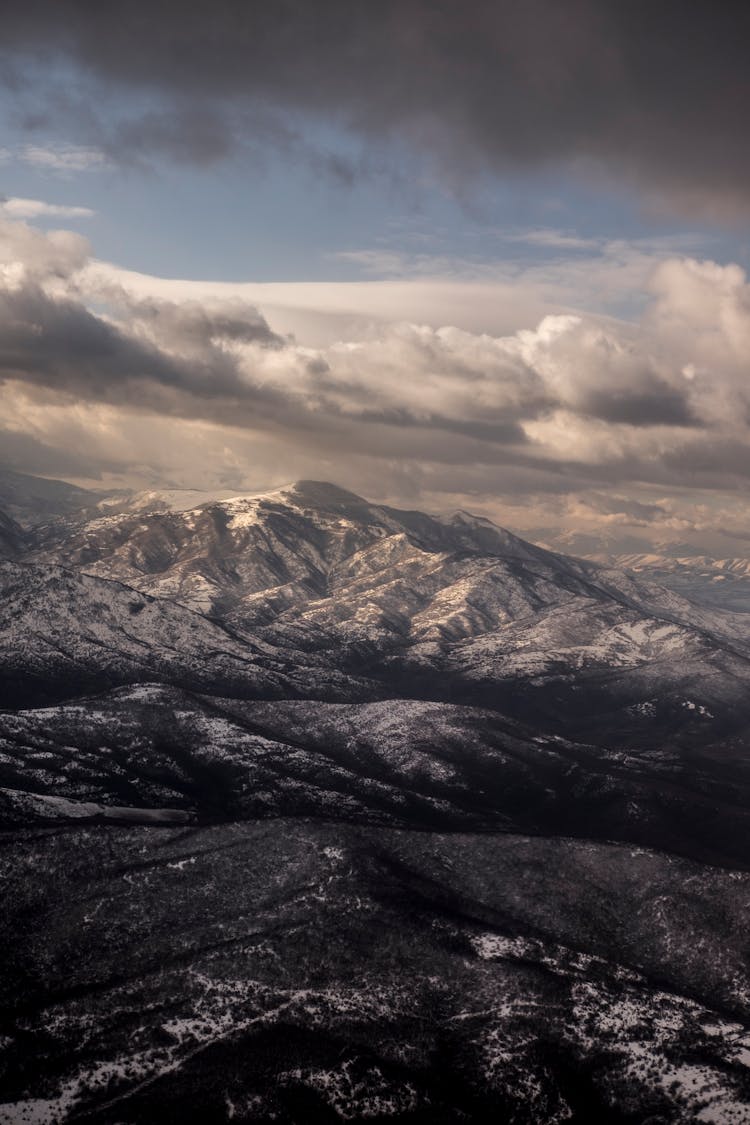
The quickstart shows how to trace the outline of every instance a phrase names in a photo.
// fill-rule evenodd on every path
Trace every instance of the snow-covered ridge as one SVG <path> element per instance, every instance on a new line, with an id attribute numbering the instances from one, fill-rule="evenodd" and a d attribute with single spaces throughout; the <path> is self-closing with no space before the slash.
<path id="1" fill-rule="evenodd" d="M 364 506 L 368 503 L 353 493 L 327 482 L 299 480 L 271 489 L 239 492 L 235 489 L 155 489 L 132 493 L 128 496 L 111 496 L 98 502 L 97 507 L 103 513 L 130 511 L 169 511 L 177 513 L 195 510 L 215 503 L 232 507 L 246 503 L 266 501 L 301 506 L 353 505 Z M 469 517 L 467 513 L 461 513 L 465 518 L 479 521 L 482 517 Z"/>
<path id="2" fill-rule="evenodd" d="M 500 690 L 542 691 L 552 681 L 571 696 L 592 678 L 605 677 L 623 715 L 648 719 L 646 705 L 660 694 L 676 723 L 720 721 L 723 706 L 746 690 L 750 664 L 748 617 L 696 606 L 677 593 L 636 574 L 543 550 L 482 518 L 461 511 L 444 517 L 384 507 L 326 482 L 302 481 L 271 491 L 208 498 L 192 491 L 150 492 L 120 511 L 81 522 L 62 521 L 41 531 L 26 558 L 35 567 L 53 560 L 65 571 L 115 583 L 156 599 L 155 607 L 192 610 L 194 637 L 216 637 L 219 624 L 230 630 L 212 645 L 237 670 L 242 644 L 250 642 L 257 690 L 284 690 L 285 676 L 292 675 L 297 691 L 317 690 L 329 698 L 333 675 L 347 679 L 361 666 L 367 677 L 430 677 L 438 691 L 458 683 L 485 698 Z M 159 625 L 146 636 L 142 629 L 157 612 L 121 608 L 114 614 L 84 610 L 79 590 L 66 587 L 70 608 L 53 637 L 40 617 L 28 617 L 46 656 L 34 655 L 36 662 L 50 660 L 51 645 L 67 632 L 78 634 L 76 643 L 88 667 L 95 664 L 96 645 L 126 661 L 132 683 L 134 657 L 143 659 L 146 680 L 154 678 L 153 652 L 176 669 L 175 654 L 165 655 Z M 188 656 L 193 683 L 201 657 L 183 623 L 178 653 Z M 330 679 L 326 686 L 311 677 L 311 667 Z M 11 642 L 32 656 L 26 637 Z M 57 622 L 66 597 L 48 619 Z"/>

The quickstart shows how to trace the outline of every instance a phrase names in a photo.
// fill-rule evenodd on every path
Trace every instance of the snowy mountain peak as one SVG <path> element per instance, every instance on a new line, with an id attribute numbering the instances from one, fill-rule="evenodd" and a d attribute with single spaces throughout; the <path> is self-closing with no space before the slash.
<path id="1" fill-rule="evenodd" d="M 228 499 L 233 496 L 232 490 L 219 490 L 215 492 L 189 489 L 155 489 L 132 494 L 124 501 L 120 498 L 102 501 L 98 506 L 103 515 L 118 513 L 124 510 L 149 512 L 154 511 L 182 512 L 191 510 L 212 502 Z"/>
<path id="2" fill-rule="evenodd" d="M 140 512 L 183 513 L 216 506 L 232 509 L 256 506 L 261 503 L 320 509 L 362 511 L 371 509 L 369 503 L 361 497 L 336 485 L 326 482 L 300 480 L 277 488 L 258 491 L 238 491 L 234 489 L 192 489 L 188 488 L 154 489 L 104 499 L 96 506 L 103 516 Z"/>

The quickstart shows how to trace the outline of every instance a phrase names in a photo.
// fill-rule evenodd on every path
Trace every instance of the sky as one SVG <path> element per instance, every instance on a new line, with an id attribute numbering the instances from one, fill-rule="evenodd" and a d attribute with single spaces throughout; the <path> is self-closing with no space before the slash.
<path id="1" fill-rule="evenodd" d="M 4 13 L 0 60 L 0 464 L 93 487 L 267 489 L 301 478 L 329 479 L 378 501 L 436 511 L 469 508 L 541 541 L 577 548 L 746 554 L 750 540 L 750 150 L 748 136 L 750 8 L 695 0 L 462 0 L 279 0 L 149 1 L 28 0 Z"/>

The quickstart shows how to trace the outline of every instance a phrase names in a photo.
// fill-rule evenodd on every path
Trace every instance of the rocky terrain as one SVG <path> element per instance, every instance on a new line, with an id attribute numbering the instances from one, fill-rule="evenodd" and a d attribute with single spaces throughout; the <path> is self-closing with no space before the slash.
<path id="1" fill-rule="evenodd" d="M 687 599 L 648 576 L 547 551 L 464 511 L 440 518 L 378 506 L 332 485 L 306 482 L 259 496 L 190 493 L 96 494 L 16 475 L 4 483 L 0 575 L 0 866 L 6 890 L 0 928 L 5 960 L 0 1007 L 1 1123 L 283 1121 L 750 1122 L 750 754 L 750 617 Z"/>

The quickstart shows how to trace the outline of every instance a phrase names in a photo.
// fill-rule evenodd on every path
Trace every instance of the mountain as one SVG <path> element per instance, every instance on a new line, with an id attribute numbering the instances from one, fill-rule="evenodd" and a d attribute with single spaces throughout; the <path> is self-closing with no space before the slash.
<path id="1" fill-rule="evenodd" d="M 689 555 L 674 557 L 657 554 L 637 554 L 633 555 L 619 555 L 607 560 L 608 564 L 640 574 L 681 594 L 692 601 L 712 607 L 743 613 L 750 613 L 750 558 L 744 556 L 736 557 L 716 558 L 704 555 Z M 593 561 L 602 561 L 599 556 L 591 555 Z"/>
<path id="2" fill-rule="evenodd" d="M 7 560 L 0 564 L 0 869 L 6 893 L 0 925 L 6 971 L 0 984 L 1 1125 L 87 1120 L 104 1123 L 389 1120 L 419 1122 L 750 1122 L 750 632 L 747 615 L 697 603 L 639 573 L 543 549 L 464 511 L 439 517 L 377 505 L 331 484 L 305 481 L 257 496 L 165 491 L 50 502 L 44 520 L 7 521 Z"/>
<path id="3" fill-rule="evenodd" d="M 13 826 L 69 820 L 179 820 L 200 824 L 291 814 L 405 828 L 519 832 L 625 842 L 750 869 L 750 771 L 727 754 L 695 744 L 669 750 L 625 753 L 602 746 L 545 735 L 493 711 L 438 702 L 388 699 L 353 703 L 278 698 L 284 681 L 256 673 L 244 695 L 267 692 L 267 701 L 208 696 L 154 683 L 119 688 L 59 705 L 0 713 L 0 825 Z M 287 691 L 301 690 L 291 679 Z"/>
<path id="4" fill-rule="evenodd" d="M 363 689 L 349 684 L 347 677 L 328 670 L 293 668 L 284 653 L 279 658 L 269 646 L 237 639 L 219 625 L 179 605 L 144 595 L 119 583 L 93 578 L 52 565 L 0 562 L 0 593 L 5 609 L 0 628 L 0 704 L 38 704 L 72 697 L 118 685 L 155 680 L 197 690 L 224 690 L 243 698 L 308 695 L 324 698 L 349 698 Z"/>
<path id="5" fill-rule="evenodd" d="M 459 513 L 447 520 L 375 506 L 340 488 L 316 482 L 301 482 L 279 492 L 212 500 L 190 508 L 179 494 L 138 494 L 118 511 L 87 522 L 72 534 L 66 524 L 45 528 L 38 540 L 35 555 L 104 576 L 128 582 L 158 596 L 170 596 L 196 609 L 222 616 L 247 614 L 254 621 L 257 613 L 255 595 L 296 605 L 337 589 L 354 566 L 363 574 L 376 575 L 389 563 L 408 567 L 415 549 L 437 556 L 463 549 L 475 553 L 486 547 L 486 553 L 529 559 L 545 554 L 487 522 Z M 173 501 L 167 509 L 165 495 Z"/>
<path id="6" fill-rule="evenodd" d="M 7 469 L 0 469 L 0 508 L 24 527 L 32 527 L 62 516 L 94 511 L 101 500 L 120 494 L 107 491 L 95 492 L 75 486 L 63 481 L 40 478 Z"/>
<path id="7" fill-rule="evenodd" d="M 42 528 L 28 556 L 129 585 L 156 598 L 173 600 L 295 660 L 312 659 L 345 675 L 356 674 L 385 683 L 390 694 L 436 698 L 494 708 L 576 738 L 612 737 L 641 725 L 646 738 L 697 726 L 744 728 L 744 712 L 729 713 L 748 688 L 750 637 L 745 616 L 701 608 L 644 578 L 537 548 L 484 520 L 461 512 L 441 518 L 376 506 L 331 484 L 302 482 L 274 493 L 209 500 L 193 508 L 179 496 L 166 511 L 163 493 L 154 509 L 139 495 L 116 514 L 98 517 L 72 528 L 65 521 Z"/>
<path id="8" fill-rule="evenodd" d="M 633 572 L 674 591 L 699 604 L 740 613 L 750 613 L 750 558 L 745 540 L 727 533 L 716 533 L 708 538 L 717 554 L 706 553 L 705 542 L 699 549 L 689 542 L 665 539 L 654 544 L 635 536 L 620 536 L 613 532 L 606 534 L 550 533 L 549 529 L 539 529 L 531 538 L 556 550 L 571 553 L 604 566 Z"/>

